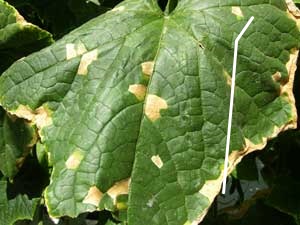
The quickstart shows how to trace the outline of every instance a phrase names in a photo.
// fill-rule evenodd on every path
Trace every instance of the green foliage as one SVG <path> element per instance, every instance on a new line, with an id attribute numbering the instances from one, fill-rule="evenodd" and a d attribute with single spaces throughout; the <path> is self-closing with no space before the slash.
<path id="1" fill-rule="evenodd" d="M 0 57 L 4 60 L 0 67 L 0 105 L 0 161 L 2 193 L 7 194 L 2 196 L 0 203 L 0 224 L 49 225 L 57 224 L 66 225 L 112 225 L 116 224 L 179 225 L 197 224 L 212 207 L 202 224 L 260 224 L 270 220 L 274 225 L 299 223 L 300 209 L 298 188 L 300 181 L 291 153 L 300 140 L 299 132 L 291 131 L 270 142 L 264 151 L 248 155 L 238 166 L 229 180 L 226 196 L 217 196 L 220 189 L 223 170 L 234 40 L 250 17 L 254 16 L 255 20 L 240 41 L 237 74 L 230 163 L 230 173 L 243 157 L 254 150 L 262 149 L 270 139 L 289 128 L 295 128 L 297 121 L 296 108 L 292 88 L 297 52 L 300 42 L 300 33 L 292 13 L 288 11 L 285 0 L 231 0 L 227 1 L 207 0 L 171 0 L 167 1 L 149 0 L 102 1 L 68 0 L 64 1 L 34 0 L 7 0 L 23 14 L 26 20 L 41 27 L 26 22 L 13 7 L 0 0 Z M 49 32 L 58 40 L 54 44 Z M 282 193 L 292 189 L 283 199 Z M 39 208 L 37 197 L 42 199 Z"/>
<path id="2" fill-rule="evenodd" d="M 14 118 L 10 118 L 6 112 L 0 107 L 0 170 L 5 177 L 13 178 L 16 174 L 18 172 L 18 168 L 21 167 L 25 158 L 30 151 L 32 147 L 35 143 L 37 137 L 36 136 L 34 128 L 29 125 L 25 123 L 23 119 Z"/>
<path id="3" fill-rule="evenodd" d="M 25 195 L 19 195 L 13 199 L 9 200 L 7 199 L 6 192 L 7 183 L 2 179 L 0 182 L 0 218 L 1 224 L 9 225 L 13 225 L 17 220 L 24 219 L 32 219 L 36 208 L 38 204 L 39 200 L 40 199 L 35 199 L 29 200 L 27 196 Z"/>
<path id="4" fill-rule="evenodd" d="M 2 0 L 0 0 L 0 62 L 1 60 L 0 69 L 0 73 L 1 73 L 16 60 L 31 53 L 49 45 L 53 42 L 51 35 L 47 32 L 32 24 L 26 22 L 20 14 L 11 6 Z"/>

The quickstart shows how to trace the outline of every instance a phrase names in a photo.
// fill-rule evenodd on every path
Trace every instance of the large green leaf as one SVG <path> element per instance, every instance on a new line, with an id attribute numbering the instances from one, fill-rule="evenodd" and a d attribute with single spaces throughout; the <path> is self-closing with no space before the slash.
<path id="1" fill-rule="evenodd" d="M 0 101 L 2 106 L 11 113 L 34 122 L 38 128 L 42 142 L 49 154 L 53 170 L 50 183 L 45 193 L 46 205 L 51 216 L 58 217 L 65 215 L 73 217 L 82 212 L 96 210 L 100 203 L 110 198 L 117 208 L 124 208 L 116 196 L 127 193 L 129 180 L 131 178 L 128 208 L 128 225 L 142 224 L 195 224 L 202 219 L 220 188 L 222 176 L 228 112 L 234 40 L 250 16 L 255 16 L 255 21 L 240 41 L 233 129 L 230 159 L 230 172 L 246 153 L 265 147 L 267 139 L 275 136 L 282 130 L 295 127 L 297 117 L 292 90 L 292 86 L 300 34 L 293 15 L 288 12 L 286 3 L 282 0 L 221 1 L 215 0 L 180 0 L 173 13 L 163 13 L 155 0 L 127 0 L 109 12 L 81 26 L 50 47 L 17 62 L 4 73 L 0 80 Z"/>
<path id="2" fill-rule="evenodd" d="M 34 213 L 39 201 L 39 199 L 35 199 L 29 200 L 27 196 L 25 195 L 19 195 L 15 198 L 10 200 L 7 199 L 6 192 L 6 181 L 1 180 L 0 183 L 0 225 L 13 225 L 16 221 L 24 219 L 29 219 L 29 220 L 33 218 Z"/>
<path id="3" fill-rule="evenodd" d="M 8 177 L 13 178 L 18 171 L 18 168 L 22 165 L 27 154 L 29 153 L 37 138 L 34 128 L 28 124 L 22 119 L 11 117 L 0 107 L 0 170 L 4 175 Z"/>
<path id="4" fill-rule="evenodd" d="M 14 8 L 4 1 L 0 0 L 0 62 L 0 74 L 9 66 L 16 60 L 22 57 L 40 49 L 47 46 L 53 42 L 51 34 L 43 30 L 36 26 L 25 21 L 23 17 Z"/>

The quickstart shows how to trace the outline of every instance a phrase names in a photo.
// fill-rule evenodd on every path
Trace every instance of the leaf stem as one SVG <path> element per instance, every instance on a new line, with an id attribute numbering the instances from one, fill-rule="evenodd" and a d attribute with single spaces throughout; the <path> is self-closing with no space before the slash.
<path id="1" fill-rule="evenodd" d="M 168 0 L 168 2 L 165 10 L 165 14 L 168 15 L 175 9 L 178 3 L 178 0 Z"/>

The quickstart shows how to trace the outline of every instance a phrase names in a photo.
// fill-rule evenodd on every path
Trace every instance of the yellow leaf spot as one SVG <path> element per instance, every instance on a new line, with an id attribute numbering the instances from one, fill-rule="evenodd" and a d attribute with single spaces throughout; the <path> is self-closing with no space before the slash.
<path id="1" fill-rule="evenodd" d="M 159 168 L 161 168 L 163 165 L 163 163 L 159 155 L 154 155 L 156 156 L 152 156 L 151 159 L 154 164 Z"/>
<path id="2" fill-rule="evenodd" d="M 130 180 L 129 178 L 124 180 L 123 180 L 116 183 L 107 191 L 107 193 L 113 200 L 114 204 L 116 204 L 117 196 L 125 194 L 128 194 Z"/>
<path id="3" fill-rule="evenodd" d="M 147 90 L 146 86 L 145 86 L 141 84 L 132 84 L 134 85 L 130 85 L 128 91 L 135 95 L 137 99 L 141 101 L 144 100 L 146 94 L 146 90 Z"/>
<path id="4" fill-rule="evenodd" d="M 68 60 L 73 58 L 77 56 L 77 53 L 75 48 L 75 44 L 68 43 L 67 45 L 66 43 L 66 59 Z"/>
<path id="5" fill-rule="evenodd" d="M 51 113 L 48 109 L 42 106 L 42 107 L 37 108 L 35 111 L 35 122 L 38 128 L 42 128 L 48 126 L 52 124 L 52 118 L 50 117 L 50 113 Z"/>
<path id="6" fill-rule="evenodd" d="M 226 79 L 228 85 L 231 86 L 232 82 L 231 76 L 229 74 L 226 70 L 223 70 L 223 73 Z"/>
<path id="7" fill-rule="evenodd" d="M 233 6 L 232 9 L 232 13 L 237 16 L 238 19 L 242 18 L 243 17 L 244 17 L 243 13 L 240 7 L 236 6 Z"/>
<path id="8" fill-rule="evenodd" d="M 91 204 L 97 207 L 98 207 L 98 206 L 103 195 L 103 194 L 96 186 L 92 186 L 89 190 L 87 195 L 86 196 L 83 201 L 83 203 L 87 204 Z"/>
<path id="9" fill-rule="evenodd" d="M 121 12 L 125 10 L 125 6 L 118 6 L 120 7 L 116 7 L 111 10 L 113 12 Z"/>
<path id="10" fill-rule="evenodd" d="M 91 63 L 97 59 L 98 54 L 98 50 L 96 49 L 94 50 L 84 54 L 81 59 L 77 74 L 82 75 L 86 75 L 88 72 L 88 67 Z"/>
<path id="11" fill-rule="evenodd" d="M 154 62 L 152 61 L 147 61 L 149 62 L 145 62 L 141 64 L 142 68 L 143 75 L 144 74 L 148 76 L 151 76 L 153 72 L 154 66 Z"/>
<path id="12" fill-rule="evenodd" d="M 123 202 L 120 202 L 116 204 L 116 208 L 119 210 L 124 210 L 128 208 L 127 204 Z"/>
<path id="13" fill-rule="evenodd" d="M 83 155 L 80 150 L 75 150 L 68 159 L 65 164 L 68 170 L 69 169 L 73 169 L 73 170 L 77 168 L 80 164 L 83 158 Z"/>
<path id="14" fill-rule="evenodd" d="M 77 44 L 70 43 L 66 44 L 66 59 L 69 60 L 76 57 L 81 55 L 85 53 L 86 51 L 87 53 L 87 51 L 84 44 L 81 42 L 80 42 Z"/>
<path id="15" fill-rule="evenodd" d="M 87 52 L 87 50 L 85 46 L 82 42 L 79 42 L 76 46 L 76 53 L 77 55 L 81 55 Z"/>
<path id="16" fill-rule="evenodd" d="M 152 121 L 154 121 L 160 118 L 161 117 L 160 112 L 161 109 L 167 109 L 168 107 L 167 102 L 163 99 L 155 95 L 148 95 L 147 98 L 145 108 L 145 113 L 148 118 Z"/>

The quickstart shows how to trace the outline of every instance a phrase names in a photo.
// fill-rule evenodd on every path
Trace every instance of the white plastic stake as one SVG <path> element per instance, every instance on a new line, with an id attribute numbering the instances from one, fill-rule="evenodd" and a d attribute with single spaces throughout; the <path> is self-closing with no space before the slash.
<path id="1" fill-rule="evenodd" d="M 230 140 L 231 134 L 232 118 L 234 101 L 235 83 L 236 73 L 237 61 L 238 51 L 238 47 L 239 41 L 246 31 L 254 19 L 254 17 L 252 16 L 242 30 L 236 39 L 235 38 L 234 51 L 233 66 L 231 82 L 231 89 L 230 100 L 229 111 L 228 124 L 227 131 L 226 148 L 225 155 L 224 170 L 223 177 L 222 194 L 226 194 L 226 181 L 228 170 L 228 160 L 229 154 Z"/>

